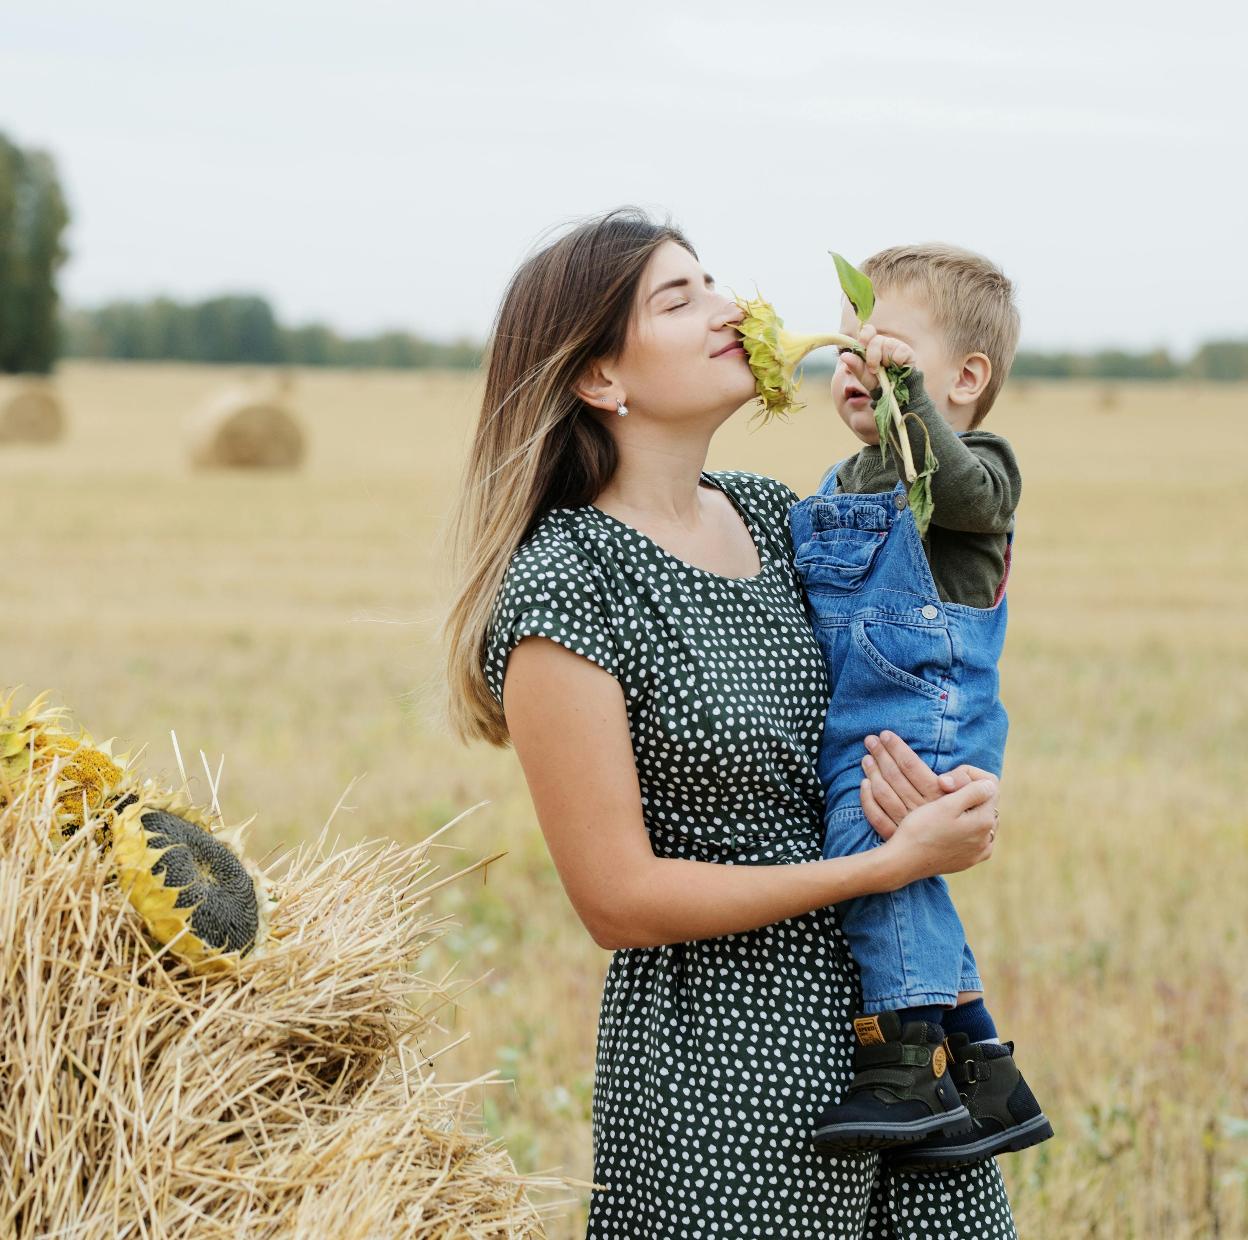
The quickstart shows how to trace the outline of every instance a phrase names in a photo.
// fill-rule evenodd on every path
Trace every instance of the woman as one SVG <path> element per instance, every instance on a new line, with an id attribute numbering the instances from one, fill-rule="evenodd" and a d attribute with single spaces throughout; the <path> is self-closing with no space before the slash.
<path id="1" fill-rule="evenodd" d="M 894 889 L 920 876 L 963 869 L 990 855 L 997 787 L 982 780 L 913 808 L 875 851 L 820 861 L 821 794 L 814 763 L 829 690 L 794 574 L 785 518 L 794 493 L 768 478 L 702 470 L 713 432 L 754 395 L 754 381 L 733 327 L 741 312 L 714 284 L 681 234 L 627 209 L 585 223 L 529 259 L 514 276 L 495 321 L 483 404 L 456 520 L 463 578 L 448 623 L 453 722 L 463 737 L 515 744 L 552 857 L 574 907 L 597 944 L 613 950 L 600 1013 L 593 1109 L 595 1191 L 590 1203 L 590 1237 L 742 1237 L 1014 1236 L 1008 1205 L 996 1163 L 922 1176 L 890 1172 L 873 1153 L 832 1159 L 809 1148 L 811 1122 L 851 1076 L 850 1020 L 858 1002 L 856 971 L 830 906 L 848 897 Z"/>

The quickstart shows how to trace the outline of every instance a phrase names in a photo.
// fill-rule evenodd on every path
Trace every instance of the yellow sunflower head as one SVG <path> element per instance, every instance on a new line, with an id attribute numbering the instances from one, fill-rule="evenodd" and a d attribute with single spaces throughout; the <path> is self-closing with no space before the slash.
<path id="1" fill-rule="evenodd" d="M 131 755 L 112 752 L 112 739 L 97 745 L 86 731 L 67 727 L 67 710 L 47 707 L 48 693 L 41 693 L 20 711 L 14 707 L 15 689 L 0 702 L 0 806 L 11 800 L 18 790 L 34 782 L 52 779 L 55 783 L 51 843 L 59 846 L 75 834 L 87 820 L 95 820 L 95 839 L 103 846 L 107 846 L 111 821 L 138 784 L 131 771 Z"/>
<path id="2" fill-rule="evenodd" d="M 857 342 L 839 333 L 819 336 L 800 336 L 787 331 L 772 305 L 759 296 L 752 300 L 736 299 L 744 314 L 737 326 L 755 379 L 762 420 L 768 421 L 777 416 L 783 417 L 804 407 L 795 400 L 801 381 L 796 372 L 801 361 L 816 348 L 831 346 L 857 348 Z"/>
<path id="3" fill-rule="evenodd" d="M 197 971 L 230 971 L 241 958 L 263 950 L 269 938 L 269 917 L 275 903 L 269 881 L 232 846 L 234 833 L 214 832 L 208 817 L 178 794 L 144 792 L 118 816 L 113 828 L 113 859 L 120 885 L 155 940 Z"/>

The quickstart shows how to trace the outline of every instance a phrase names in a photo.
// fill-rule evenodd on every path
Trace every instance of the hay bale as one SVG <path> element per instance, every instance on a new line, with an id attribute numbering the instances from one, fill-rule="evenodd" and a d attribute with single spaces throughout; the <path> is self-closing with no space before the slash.
<path id="1" fill-rule="evenodd" d="M 50 382 L 41 376 L 19 376 L 0 378 L 0 443 L 50 443 L 59 440 L 65 433 L 65 419 L 62 406 Z"/>
<path id="2" fill-rule="evenodd" d="M 31 777 L 23 787 L 0 785 L 0 1120 L 0 1236 L 163 1237 L 246 1236 L 300 1240 L 346 1237 L 540 1237 L 545 1212 L 530 1201 L 530 1189 L 567 1186 L 518 1174 L 504 1150 L 466 1125 L 460 1087 L 437 1083 L 418 1041 L 430 1041 L 433 1013 L 448 997 L 414 967 L 443 924 L 430 914 L 429 841 L 405 848 L 388 841 L 339 849 L 326 836 L 265 868 L 278 889 L 274 945 L 225 974 L 198 975 L 152 944 L 88 828 L 57 849 L 48 846 L 56 798 Z"/>
<path id="3" fill-rule="evenodd" d="M 280 393 L 235 387 L 214 395 L 192 414 L 187 426 L 191 462 L 196 468 L 294 469 L 302 462 L 306 450 L 305 435 L 295 415 Z"/>

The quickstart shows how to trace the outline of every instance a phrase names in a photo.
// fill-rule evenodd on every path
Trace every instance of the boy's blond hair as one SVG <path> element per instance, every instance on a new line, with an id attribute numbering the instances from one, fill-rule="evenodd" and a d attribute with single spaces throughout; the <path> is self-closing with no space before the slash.
<path id="1" fill-rule="evenodd" d="M 937 328 L 944 334 L 947 348 L 956 358 L 977 352 L 987 356 L 991 364 L 991 376 L 977 403 L 972 428 L 985 419 L 1008 375 L 1018 343 L 1020 321 L 1012 283 L 996 265 L 982 255 L 941 242 L 887 248 L 868 258 L 861 266 L 878 290 L 917 291 L 926 303 Z"/>

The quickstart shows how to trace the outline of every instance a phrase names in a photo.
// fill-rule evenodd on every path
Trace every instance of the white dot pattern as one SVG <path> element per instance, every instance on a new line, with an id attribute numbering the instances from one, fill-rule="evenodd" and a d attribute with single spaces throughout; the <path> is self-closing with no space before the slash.
<path id="1" fill-rule="evenodd" d="M 852 1074 L 852 1021 L 861 1001 L 858 973 L 830 907 L 742 934 L 612 954 L 600 1011 L 593 1104 L 594 1180 L 606 1188 L 591 1197 L 589 1240 L 771 1240 L 953 1240 L 1014 1240 L 1016 1235 L 999 1170 L 993 1160 L 961 1171 L 909 1174 L 888 1170 L 874 1153 L 831 1158 L 810 1150 L 808 1137 L 820 1110 L 840 1095 Z M 778 482 L 744 472 L 702 475 L 734 502 L 754 537 L 762 569 L 756 578 L 726 578 L 678 560 L 641 533 L 591 506 L 549 512 L 515 555 L 496 602 L 486 650 L 486 679 L 500 701 L 508 655 L 523 636 L 542 635 L 595 662 L 619 681 L 624 692 L 648 831 L 656 854 L 729 864 L 800 863 L 820 858 L 822 802 L 815 762 L 828 699 L 825 666 L 807 620 L 792 560 L 786 512 L 797 496 Z"/>

